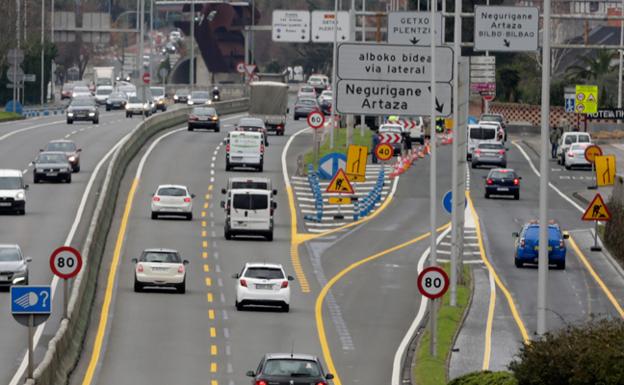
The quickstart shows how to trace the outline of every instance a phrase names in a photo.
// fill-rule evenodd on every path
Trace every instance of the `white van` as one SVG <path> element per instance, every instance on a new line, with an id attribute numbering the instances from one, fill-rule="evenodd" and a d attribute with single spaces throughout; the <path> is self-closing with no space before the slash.
<path id="1" fill-rule="evenodd" d="M 557 151 L 557 163 L 563 165 L 565 162 L 565 154 L 569 148 L 571 144 L 576 143 L 592 143 L 592 139 L 589 133 L 585 132 L 571 131 L 573 132 L 564 132 L 560 139 L 559 139 Z"/>
<path id="2" fill-rule="evenodd" d="M 221 205 L 225 210 L 225 216 L 224 235 L 226 239 L 230 239 L 236 235 L 257 235 L 265 237 L 269 241 L 273 241 L 273 215 L 277 205 L 272 199 L 272 192 L 269 190 L 251 189 L 232 189 L 227 196 L 227 201 L 222 201 Z"/>
<path id="3" fill-rule="evenodd" d="M 503 142 L 497 134 L 498 132 L 498 127 L 493 125 L 481 124 L 469 124 L 467 130 L 467 160 L 471 160 L 473 151 L 480 143 L 484 142 L 503 143 Z"/>
<path id="4" fill-rule="evenodd" d="M 226 140 L 226 171 L 230 171 L 233 167 L 247 167 L 256 168 L 259 172 L 263 172 L 264 144 L 263 134 L 259 132 L 239 131 L 230 131 Z"/>
<path id="5" fill-rule="evenodd" d="M 22 172 L 20 170 L 4 169 L 0 171 L 0 211 L 16 213 L 23 216 L 25 212 L 26 196 L 25 192 L 28 188 L 28 184 L 24 184 Z"/>

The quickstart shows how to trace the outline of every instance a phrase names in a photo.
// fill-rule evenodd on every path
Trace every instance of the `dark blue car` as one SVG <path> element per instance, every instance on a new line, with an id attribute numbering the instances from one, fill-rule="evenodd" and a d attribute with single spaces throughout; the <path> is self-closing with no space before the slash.
<path id="1" fill-rule="evenodd" d="M 523 267 L 525 263 L 534 264 L 538 264 L 539 240 L 539 223 L 536 221 L 531 221 L 523 226 L 519 233 L 513 233 L 515 239 L 515 246 L 514 261 L 517 268 Z M 559 269 L 565 269 L 566 255 L 566 250 L 565 239 L 568 239 L 569 235 L 563 232 L 557 223 L 550 223 L 548 227 L 548 252 L 549 265 L 554 265 Z"/>

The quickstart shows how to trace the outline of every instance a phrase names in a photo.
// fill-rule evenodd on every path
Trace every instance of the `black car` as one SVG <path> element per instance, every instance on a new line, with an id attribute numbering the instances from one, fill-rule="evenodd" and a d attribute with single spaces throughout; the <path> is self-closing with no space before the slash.
<path id="1" fill-rule="evenodd" d="M 74 121 L 91 121 L 95 124 L 99 124 L 99 111 L 94 99 L 90 98 L 78 98 L 73 100 L 67 108 L 66 111 L 67 124 L 73 124 Z"/>
<path id="2" fill-rule="evenodd" d="M 41 152 L 34 161 L 33 180 L 34 183 L 38 183 L 43 180 L 50 180 L 63 181 L 67 183 L 71 183 L 72 167 L 65 153 L 66 152 Z"/>
<path id="3" fill-rule="evenodd" d="M 116 109 L 125 109 L 125 106 L 127 102 L 128 98 L 126 94 L 122 92 L 114 92 L 109 95 L 109 96 L 106 102 L 106 111 L 108 111 Z"/>
<path id="4" fill-rule="evenodd" d="M 219 117 L 215 109 L 211 107 L 194 107 L 188 117 L 188 131 L 192 131 L 197 128 L 201 128 L 212 129 L 216 132 L 220 132 L 220 122 Z"/>
<path id="5" fill-rule="evenodd" d="M 486 199 L 493 195 L 512 195 L 516 201 L 518 200 L 520 195 L 520 181 L 522 178 L 512 169 L 495 168 L 490 170 L 487 176 L 485 185 L 485 197 Z"/>
<path id="6" fill-rule="evenodd" d="M 314 385 L 327 385 L 329 380 L 334 379 L 333 375 L 329 373 L 325 373 L 319 359 L 315 356 L 306 354 L 294 353 L 272 353 L 264 355 L 260 362 L 256 371 L 248 371 L 247 376 L 252 378 L 252 385 Z"/>
<path id="7" fill-rule="evenodd" d="M 320 107 L 317 102 L 317 100 L 312 98 L 308 99 L 301 99 L 297 100 L 294 106 L 294 120 L 298 120 L 300 118 L 306 118 L 313 111 L 320 111 Z"/>

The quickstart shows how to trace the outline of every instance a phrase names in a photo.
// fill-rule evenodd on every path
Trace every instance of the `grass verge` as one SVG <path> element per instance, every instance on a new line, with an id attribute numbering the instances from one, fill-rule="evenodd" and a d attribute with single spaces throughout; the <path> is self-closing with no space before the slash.
<path id="1" fill-rule="evenodd" d="M 448 292 L 443 298 L 442 306 L 439 307 L 438 317 L 437 356 L 435 357 L 431 356 L 429 349 L 430 339 L 430 333 L 428 328 L 419 342 L 416 353 L 413 374 L 416 384 L 421 385 L 443 385 L 447 383 L 446 362 L 455 335 L 459 327 L 465 310 L 470 299 L 471 281 L 470 267 L 463 265 L 463 274 L 464 280 L 463 284 L 458 284 L 457 289 L 457 307 L 450 306 L 450 295 Z M 450 265 L 448 263 L 442 265 L 445 271 L 449 274 Z"/>
<path id="2" fill-rule="evenodd" d="M 0 122 L 4 122 L 9 121 L 25 119 L 22 115 L 15 113 L 10 112 L 0 111 Z"/>
<path id="3" fill-rule="evenodd" d="M 337 130 L 334 143 L 334 149 L 330 149 L 330 138 L 327 134 L 326 140 L 321 144 L 319 154 L 319 159 L 328 154 L 335 152 L 342 153 L 346 155 L 347 151 L 346 140 L 347 129 L 343 128 Z M 369 147 L 369 152 L 372 144 L 372 131 L 369 129 L 365 129 L 363 137 L 360 133 L 360 129 L 358 127 L 357 129 L 353 129 L 352 144 L 365 146 Z M 307 169 L 307 164 L 313 164 L 316 169 L 318 165 L 313 162 L 314 155 L 312 150 L 304 154 L 304 165 Z"/>

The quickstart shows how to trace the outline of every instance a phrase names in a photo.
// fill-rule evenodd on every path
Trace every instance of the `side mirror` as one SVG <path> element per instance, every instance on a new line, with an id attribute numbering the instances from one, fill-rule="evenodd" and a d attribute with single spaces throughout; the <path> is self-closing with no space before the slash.
<path id="1" fill-rule="evenodd" d="M 520 176 L 517 178 L 520 180 L 522 180 L 522 177 Z"/>
<path id="2" fill-rule="evenodd" d="M 272 193 L 275 197 L 277 195 L 277 191 L 278 190 L 274 189 L 273 188 Z"/>
<path id="3" fill-rule="evenodd" d="M 238 279 L 240 277 L 239 273 L 235 273 L 234 275 L 233 273 L 231 277 L 234 279 Z"/>
<path id="4" fill-rule="evenodd" d="M 512 236 L 517 238 L 518 236 L 519 238 L 519 233 L 518 232 L 514 232 L 513 231 Z"/>
<path id="5" fill-rule="evenodd" d="M 565 239 L 569 239 L 570 236 L 568 232 L 564 232 L 563 234 L 563 238 Z"/>
<path id="6" fill-rule="evenodd" d="M 24 186 L 24 190 L 28 190 L 29 189 L 29 185 L 27 184 L 25 185 Z"/>
<path id="7" fill-rule="evenodd" d="M 82 149 L 77 149 L 76 153 L 77 152 L 82 152 Z"/>
<path id="8" fill-rule="evenodd" d="M 251 377 L 255 377 L 255 375 L 256 375 L 254 371 L 247 371 L 246 374 L 246 376 Z"/>
<path id="9" fill-rule="evenodd" d="M 222 194 L 226 194 L 227 192 L 228 191 L 224 188 L 222 188 L 221 191 Z"/>
<path id="10" fill-rule="evenodd" d="M 26 257 L 25 260 L 27 263 L 32 262 L 32 258 L 30 257 Z"/>
<path id="11" fill-rule="evenodd" d="M 328 373 L 325 375 L 325 379 L 329 380 L 334 379 L 334 375 L 330 373 Z"/>
<path id="12" fill-rule="evenodd" d="M 137 262 L 138 264 L 138 259 L 136 258 L 132 258 L 132 260 L 131 261 L 136 264 Z"/>
<path id="13" fill-rule="evenodd" d="M 509 151 L 511 149 L 509 147 L 505 147 L 505 151 Z"/>
<path id="14" fill-rule="evenodd" d="M 43 152 L 45 150 L 43 149 L 39 149 L 40 152 Z"/>
<path id="15" fill-rule="evenodd" d="M 195 198 L 197 196 L 194 194 L 190 194 L 191 198 Z"/>
<path id="16" fill-rule="evenodd" d="M 272 202 L 272 207 L 273 209 L 277 209 L 277 203 L 276 202 Z"/>
<path id="17" fill-rule="evenodd" d="M 225 208 L 225 203 L 226 202 L 222 201 L 220 203 L 221 208 Z"/>
<path id="18" fill-rule="evenodd" d="M 189 263 L 189 261 L 187 260 L 183 260 L 183 265 L 188 265 Z"/>
<path id="19" fill-rule="evenodd" d="M 289 275 L 288 278 L 287 276 L 288 281 L 294 281 L 294 277 Z"/>
<path id="20" fill-rule="evenodd" d="M 288 106 L 286 113 L 287 111 L 287 115 L 290 111 L 290 109 Z"/>

